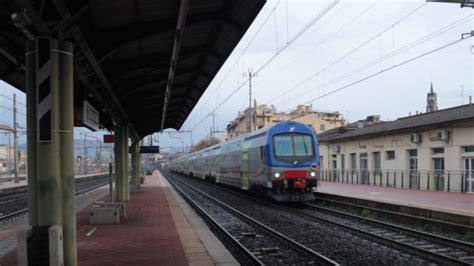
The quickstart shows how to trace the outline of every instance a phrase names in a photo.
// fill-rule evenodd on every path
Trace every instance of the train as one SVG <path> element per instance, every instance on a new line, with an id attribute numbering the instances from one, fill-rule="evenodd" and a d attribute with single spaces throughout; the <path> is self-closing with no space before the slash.
<path id="1" fill-rule="evenodd" d="M 267 195 L 277 201 L 284 202 L 302 202 L 314 199 L 314 194 L 319 184 L 319 173 L 318 169 L 320 164 L 319 145 L 315 132 L 312 127 L 302 123 L 293 121 L 286 121 L 256 131 L 181 157 L 170 161 L 169 166 L 170 171 L 226 185 Z"/>

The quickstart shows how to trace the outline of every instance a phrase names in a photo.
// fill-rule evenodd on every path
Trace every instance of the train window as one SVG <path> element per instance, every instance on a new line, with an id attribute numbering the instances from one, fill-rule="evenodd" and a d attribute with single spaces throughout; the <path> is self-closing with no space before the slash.
<path id="1" fill-rule="evenodd" d="M 295 160 L 308 159 L 314 157 L 313 144 L 312 139 L 310 135 L 296 134 L 285 134 L 283 135 L 278 135 L 274 136 L 274 146 L 275 156 L 281 159 Z"/>
<path id="2" fill-rule="evenodd" d="M 282 136 L 275 136 L 274 138 L 275 142 L 274 149 L 275 147 L 275 152 L 277 156 L 290 156 L 294 155 L 292 141 L 292 137 L 290 136 L 284 135 Z"/>
<path id="3" fill-rule="evenodd" d="M 293 140 L 295 155 L 298 156 L 303 156 L 312 155 L 312 151 L 311 140 L 310 136 L 293 136 Z"/>

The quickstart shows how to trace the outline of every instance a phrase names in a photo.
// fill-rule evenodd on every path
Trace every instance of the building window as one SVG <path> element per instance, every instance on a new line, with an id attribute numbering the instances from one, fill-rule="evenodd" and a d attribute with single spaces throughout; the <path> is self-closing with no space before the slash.
<path id="1" fill-rule="evenodd" d="M 377 175 L 380 175 L 381 173 L 381 157 L 380 152 L 373 152 L 373 156 L 374 168 L 376 172 Z"/>
<path id="2" fill-rule="evenodd" d="M 325 125 L 324 124 L 320 124 L 320 131 L 325 131 Z"/>
<path id="3" fill-rule="evenodd" d="M 355 153 L 351 153 L 350 155 L 351 159 L 351 169 L 354 171 L 358 170 L 357 169 L 357 158 Z"/>
<path id="4" fill-rule="evenodd" d="M 432 150 L 432 154 L 444 154 L 444 148 L 442 147 L 438 148 L 434 148 L 430 149 Z"/>
<path id="5" fill-rule="evenodd" d="M 345 169 L 345 158 L 344 154 L 341 154 L 341 169 Z"/>
<path id="6" fill-rule="evenodd" d="M 464 148 L 464 152 L 467 152 L 465 153 L 470 152 L 474 152 L 474 146 L 465 146 Z"/>
<path id="7" fill-rule="evenodd" d="M 368 158 L 367 153 L 361 153 L 359 154 L 360 160 L 359 160 L 360 162 L 359 167 L 361 171 L 361 182 L 364 184 L 369 184 L 369 180 L 368 163 Z"/>
<path id="8" fill-rule="evenodd" d="M 391 150 L 392 151 L 386 151 L 386 160 L 395 160 L 395 151 Z"/>

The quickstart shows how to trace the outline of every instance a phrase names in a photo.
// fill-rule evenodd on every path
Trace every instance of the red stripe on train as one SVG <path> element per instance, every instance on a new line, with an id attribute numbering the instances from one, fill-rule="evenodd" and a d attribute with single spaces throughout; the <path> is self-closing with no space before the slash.
<path id="1" fill-rule="evenodd" d="M 284 171 L 284 177 L 287 178 L 305 178 L 307 173 L 307 171 L 303 170 L 287 170 L 289 171 Z"/>

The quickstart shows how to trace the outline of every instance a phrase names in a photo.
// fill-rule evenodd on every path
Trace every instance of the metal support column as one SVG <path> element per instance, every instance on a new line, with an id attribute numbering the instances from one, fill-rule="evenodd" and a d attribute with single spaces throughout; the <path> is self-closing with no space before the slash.
<path id="1" fill-rule="evenodd" d="M 63 240 L 63 252 L 65 265 L 77 265 L 76 228 L 75 199 L 74 157 L 74 128 L 73 121 L 74 117 L 73 110 L 74 103 L 73 99 L 74 95 L 73 86 L 73 47 L 72 43 L 66 42 L 60 42 L 59 45 L 59 98 L 60 118 L 59 122 L 60 148 L 62 187 Z"/>
<path id="2" fill-rule="evenodd" d="M 117 201 L 125 201 L 129 200 L 129 186 L 128 155 L 128 126 L 117 126 L 115 133 L 115 155 L 116 183 L 117 197 Z"/>
<path id="3" fill-rule="evenodd" d="M 70 201 L 65 202 L 68 206 L 64 206 L 63 192 L 67 198 L 69 191 L 63 191 L 63 181 L 62 176 L 73 179 L 72 169 L 73 159 L 72 136 L 72 55 L 68 55 L 67 58 L 59 58 L 63 45 L 59 46 L 56 40 L 46 37 L 40 37 L 26 45 L 26 76 L 27 110 L 28 179 L 28 186 L 29 222 L 32 228 L 19 238 L 18 259 L 29 264 L 63 264 L 63 223 L 64 219 L 63 208 L 70 208 Z M 72 186 L 72 209 L 65 214 L 74 216 L 72 221 L 75 225 L 74 200 L 74 186 Z M 65 130 L 69 130 L 68 136 L 72 141 L 63 143 L 62 137 Z M 68 248 L 73 248 L 75 254 L 75 243 L 71 244 L 68 240 Z M 61 82 L 66 89 L 64 93 L 60 91 Z M 72 45 L 66 43 L 65 47 L 72 51 Z M 63 77 L 62 67 L 67 67 Z M 70 148 L 62 151 L 64 144 Z M 72 263 L 67 265 L 75 265 L 75 256 Z M 69 217 L 67 217 L 68 223 L 72 222 Z M 65 122 L 70 115 L 69 121 Z"/>
<path id="4" fill-rule="evenodd" d="M 42 47 L 47 45 L 47 38 L 38 38 L 37 53 L 37 60 L 38 70 L 36 83 L 37 85 L 37 112 L 38 138 L 36 158 L 37 160 L 37 183 L 38 187 L 37 191 L 38 203 L 38 225 L 43 226 L 62 225 L 61 193 L 60 162 L 61 161 L 60 152 L 59 117 L 59 106 L 58 53 L 57 41 L 50 39 L 51 46 L 50 50 L 51 58 L 43 64 L 40 62 L 46 53 L 46 48 Z"/>
<path id="5" fill-rule="evenodd" d="M 117 126 L 114 135 L 115 135 L 114 152 L 115 153 L 114 158 L 115 164 L 114 162 L 115 168 L 115 183 L 116 197 L 115 197 L 117 201 L 123 201 L 121 192 L 123 187 L 122 183 L 122 179 L 123 173 L 122 175 L 121 158 L 122 149 L 121 145 L 122 141 L 121 140 L 123 134 L 120 126 Z"/>
<path id="6" fill-rule="evenodd" d="M 133 142 L 131 148 L 131 153 L 132 173 L 132 181 L 131 192 L 136 192 L 140 191 L 140 151 L 139 142 Z"/>
<path id="7" fill-rule="evenodd" d="M 129 175 L 130 177 L 129 166 L 129 140 L 128 142 L 129 136 L 129 130 L 128 126 L 124 126 L 123 128 L 124 132 L 123 143 L 123 156 L 124 178 L 124 200 L 126 201 L 130 200 L 130 180 Z"/>
<path id="8" fill-rule="evenodd" d="M 37 203 L 37 194 L 36 161 L 36 146 L 37 142 L 36 131 L 36 62 L 35 41 L 26 43 L 25 56 L 26 73 L 25 74 L 26 82 L 27 126 L 27 168 L 28 192 L 29 226 L 35 226 L 38 224 Z"/>

